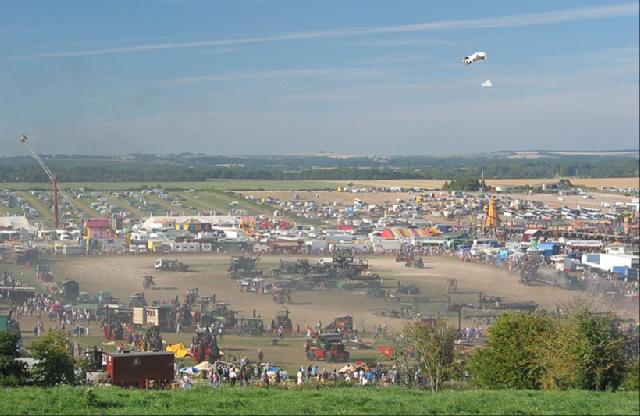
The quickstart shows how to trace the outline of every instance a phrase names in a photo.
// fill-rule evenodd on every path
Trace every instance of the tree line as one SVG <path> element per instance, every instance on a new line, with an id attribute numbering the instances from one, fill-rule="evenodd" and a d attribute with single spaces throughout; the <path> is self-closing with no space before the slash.
<path id="1" fill-rule="evenodd" d="M 256 157 L 251 159 L 241 159 L 242 163 L 219 164 L 220 160 L 207 157 L 193 158 L 166 158 L 152 157 L 127 160 L 72 158 L 53 158 L 45 160 L 61 182 L 184 181 L 202 181 L 212 179 L 325 180 L 433 179 L 504 178 L 547 178 L 556 176 L 571 177 L 637 177 L 640 172 L 637 158 L 575 158 L 526 160 L 520 159 L 473 157 L 432 158 L 426 157 L 391 158 L 383 162 L 377 159 L 363 158 L 336 159 L 328 158 L 278 158 Z M 0 158 L 0 182 L 47 182 L 48 178 L 34 160 L 24 157 Z"/>

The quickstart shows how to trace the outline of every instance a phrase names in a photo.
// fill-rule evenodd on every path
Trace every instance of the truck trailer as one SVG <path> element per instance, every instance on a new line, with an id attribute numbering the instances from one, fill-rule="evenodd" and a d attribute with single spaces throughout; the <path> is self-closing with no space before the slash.
<path id="1" fill-rule="evenodd" d="M 112 353 L 107 355 L 107 373 L 113 385 L 128 387 L 139 387 L 143 388 L 153 386 L 168 386 L 174 379 L 174 352 L 142 352 L 128 353 L 124 353 Z"/>

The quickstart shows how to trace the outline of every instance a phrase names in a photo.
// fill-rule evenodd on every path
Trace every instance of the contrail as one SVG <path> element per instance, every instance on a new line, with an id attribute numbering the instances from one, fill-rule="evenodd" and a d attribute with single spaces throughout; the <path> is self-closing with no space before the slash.
<path id="1" fill-rule="evenodd" d="M 579 8 L 557 11 L 474 19 L 446 20 L 422 23 L 390 26 L 356 27 L 319 31 L 312 31 L 280 34 L 267 36 L 196 41 L 179 43 L 163 43 L 128 46 L 79 51 L 67 51 L 15 56 L 8 59 L 49 58 L 78 57 L 83 56 L 118 54 L 163 50 L 184 49 L 275 42 L 341 37 L 372 34 L 420 32 L 496 28 L 550 24 L 564 22 L 628 16 L 637 16 L 639 12 L 639 4 L 635 2 L 595 7 Z"/>

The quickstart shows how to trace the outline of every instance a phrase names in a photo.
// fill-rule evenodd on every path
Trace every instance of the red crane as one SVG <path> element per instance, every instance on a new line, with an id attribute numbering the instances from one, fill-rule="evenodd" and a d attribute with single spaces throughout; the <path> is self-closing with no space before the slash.
<path id="1" fill-rule="evenodd" d="M 59 216 L 58 193 L 60 193 L 73 207 L 73 204 L 68 196 L 63 192 L 59 186 L 56 175 L 52 172 L 40 157 L 33 149 L 28 141 L 27 136 L 23 134 L 20 139 L 20 142 L 25 144 L 29 150 L 31 154 L 36 160 L 49 178 L 51 182 L 53 190 L 53 208 L 55 221 L 55 225 L 56 229 L 59 229 L 60 222 L 59 221 Z"/>

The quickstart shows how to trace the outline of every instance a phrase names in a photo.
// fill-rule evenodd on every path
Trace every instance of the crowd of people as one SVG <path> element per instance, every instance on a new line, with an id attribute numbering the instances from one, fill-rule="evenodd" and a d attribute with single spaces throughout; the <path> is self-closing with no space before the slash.
<path id="1" fill-rule="evenodd" d="M 12 299 L 10 303 L 9 313 L 15 320 L 19 321 L 27 317 L 33 318 L 37 321 L 33 328 L 33 335 L 37 337 L 45 334 L 48 330 L 55 329 L 59 329 L 74 336 L 90 336 L 90 331 L 89 326 L 97 321 L 95 310 L 84 308 L 80 308 L 70 305 L 63 305 L 54 295 L 35 292 L 32 295 L 18 300 Z M 4 279 L 9 281 L 17 287 L 23 286 L 19 279 L 5 274 Z M 49 324 L 45 326 L 45 322 Z"/>
<path id="2" fill-rule="evenodd" d="M 398 370 L 396 366 L 385 367 L 380 362 L 373 365 L 362 363 L 356 365 L 346 364 L 341 368 L 320 368 L 316 365 L 300 366 L 293 379 L 285 369 L 281 369 L 269 361 L 263 362 L 264 356 L 263 352 L 259 349 L 257 362 L 250 362 L 246 356 L 229 362 L 217 360 L 201 371 L 185 368 L 182 361 L 176 361 L 175 368 L 176 379 L 180 380 L 180 387 L 189 388 L 195 384 L 206 383 L 215 388 L 225 385 L 234 386 L 260 386 L 264 387 L 293 385 L 302 386 L 309 385 L 338 384 L 387 386 L 399 384 Z M 414 381 L 419 383 L 421 379 L 419 372 L 411 375 Z"/>

